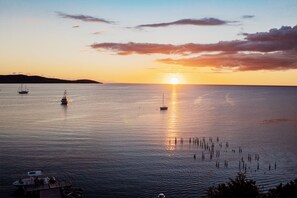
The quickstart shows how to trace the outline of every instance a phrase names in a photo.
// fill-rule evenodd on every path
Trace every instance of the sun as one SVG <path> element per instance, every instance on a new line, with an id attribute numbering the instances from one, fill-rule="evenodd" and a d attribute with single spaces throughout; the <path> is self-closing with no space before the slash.
<path id="1" fill-rule="evenodd" d="M 170 80 L 170 84 L 177 85 L 175 84 L 179 84 L 179 79 L 176 77 L 171 77 Z"/>
<path id="2" fill-rule="evenodd" d="M 165 74 L 163 83 L 165 84 L 176 85 L 180 84 L 184 84 L 184 79 L 182 75 L 178 73 L 169 73 Z"/>

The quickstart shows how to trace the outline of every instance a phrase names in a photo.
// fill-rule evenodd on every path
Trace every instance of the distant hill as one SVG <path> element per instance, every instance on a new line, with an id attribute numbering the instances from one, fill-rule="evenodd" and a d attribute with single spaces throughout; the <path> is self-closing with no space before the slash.
<path id="1" fill-rule="evenodd" d="M 93 80 L 84 79 L 74 80 L 68 80 L 53 78 L 49 78 L 38 76 L 31 76 L 25 75 L 19 74 L 21 75 L 0 75 L 0 83 L 95 83 L 102 84 L 102 82 L 98 82 Z"/>

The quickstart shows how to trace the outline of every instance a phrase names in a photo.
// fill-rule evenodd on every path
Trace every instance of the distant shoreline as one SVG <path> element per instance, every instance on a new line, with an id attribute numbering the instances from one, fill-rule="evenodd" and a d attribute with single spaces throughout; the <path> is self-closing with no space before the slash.
<path id="1" fill-rule="evenodd" d="M 23 83 L 33 83 L 44 84 L 63 83 L 73 83 L 92 84 L 103 84 L 102 82 L 98 82 L 93 80 L 86 79 L 70 80 L 61 79 L 55 78 L 48 78 L 40 76 L 31 76 L 19 74 L 20 75 L 0 75 L 0 83 L 4 84 Z"/>

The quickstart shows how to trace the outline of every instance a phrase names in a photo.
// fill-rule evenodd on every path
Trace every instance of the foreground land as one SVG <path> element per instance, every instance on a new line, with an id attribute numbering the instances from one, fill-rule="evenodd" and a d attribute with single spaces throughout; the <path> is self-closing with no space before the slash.
<path id="1" fill-rule="evenodd" d="M 277 186 L 275 188 L 269 189 L 267 193 L 264 193 L 260 192 L 260 188 L 256 185 L 256 182 L 252 180 L 248 180 L 244 174 L 240 173 L 236 176 L 235 180 L 231 179 L 230 180 L 229 182 L 223 183 L 216 186 L 213 186 L 209 188 L 207 193 L 207 197 L 212 198 L 238 197 L 257 198 L 296 198 L 297 196 L 297 178 L 293 181 L 291 181 L 285 185 L 281 183 Z"/>

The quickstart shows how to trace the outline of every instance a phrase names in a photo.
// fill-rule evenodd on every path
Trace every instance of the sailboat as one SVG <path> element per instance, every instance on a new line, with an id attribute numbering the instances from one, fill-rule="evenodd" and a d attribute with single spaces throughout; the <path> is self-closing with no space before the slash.
<path id="1" fill-rule="evenodd" d="M 67 105 L 68 103 L 67 93 L 65 89 L 64 94 L 64 95 L 61 100 L 61 104 L 63 105 Z"/>
<path id="2" fill-rule="evenodd" d="M 160 111 L 163 111 L 168 109 L 168 107 L 164 105 L 164 92 L 163 95 L 163 104 L 160 108 Z"/>
<path id="3" fill-rule="evenodd" d="M 21 84 L 21 88 L 19 88 L 18 93 L 21 94 L 28 94 L 29 92 L 30 91 L 26 88 L 27 87 L 23 88 L 23 84 Z"/>

